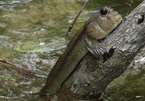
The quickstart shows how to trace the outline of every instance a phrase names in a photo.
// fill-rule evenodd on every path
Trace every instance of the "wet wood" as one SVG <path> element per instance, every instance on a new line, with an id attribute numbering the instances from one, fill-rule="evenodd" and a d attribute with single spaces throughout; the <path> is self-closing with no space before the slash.
<path id="1" fill-rule="evenodd" d="M 143 1 L 140 5 L 131 12 L 114 31 L 105 38 L 102 42 L 103 47 L 107 49 L 109 53 L 105 53 L 103 56 L 103 61 L 95 58 L 91 53 L 87 54 L 83 59 L 69 78 L 70 79 L 67 79 L 58 92 L 56 92 L 57 101 L 66 101 L 85 100 L 92 101 L 98 99 L 105 90 L 108 84 L 113 80 L 121 75 L 126 69 L 132 61 L 136 55 L 139 50 L 144 46 L 145 46 L 145 20 L 144 22 L 145 14 L 145 1 Z"/>

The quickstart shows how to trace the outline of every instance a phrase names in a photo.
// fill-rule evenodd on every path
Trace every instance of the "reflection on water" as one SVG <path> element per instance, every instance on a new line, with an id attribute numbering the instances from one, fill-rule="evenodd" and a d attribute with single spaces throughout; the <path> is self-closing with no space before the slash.
<path id="1" fill-rule="evenodd" d="M 48 73 L 53 66 L 57 59 L 63 51 L 66 45 L 68 40 L 65 39 L 65 33 L 68 27 L 82 6 L 85 0 L 0 0 L 0 53 L 1 51 L 0 57 L 10 61 L 17 64 L 21 65 L 20 67 L 16 68 L 8 66 L 0 66 L 0 101 L 15 100 L 13 101 L 28 100 L 35 99 L 35 96 L 27 97 L 22 97 L 28 93 L 35 93 L 39 91 L 44 84 Z M 72 31 L 70 36 L 71 38 L 89 16 L 93 13 L 98 12 L 98 8 L 99 9 L 107 5 L 112 7 L 119 12 L 124 16 L 128 13 L 143 0 L 120 0 L 122 1 L 116 0 L 91 0 L 79 18 Z M 109 90 L 109 96 L 107 96 L 106 100 L 108 99 L 112 101 L 118 97 L 121 98 L 123 97 L 123 101 L 128 98 L 124 95 L 120 95 L 121 88 L 119 88 L 115 93 L 111 94 L 114 89 Z M 142 94 L 134 96 L 132 93 L 130 94 L 127 92 L 132 91 L 132 88 L 123 87 L 126 89 L 123 91 L 128 93 L 131 97 L 142 98 Z M 123 84 L 127 86 L 127 83 Z M 14 99 L 10 98 L 13 97 Z M 38 100 L 41 101 L 41 99 Z"/>

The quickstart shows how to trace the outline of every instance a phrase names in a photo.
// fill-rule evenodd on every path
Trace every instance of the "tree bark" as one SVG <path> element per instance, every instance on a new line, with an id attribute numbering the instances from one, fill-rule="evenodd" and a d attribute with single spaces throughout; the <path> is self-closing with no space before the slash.
<path id="1" fill-rule="evenodd" d="M 96 101 L 101 95 L 105 90 L 108 84 L 113 80 L 118 77 L 125 71 L 132 61 L 136 55 L 140 48 L 141 49 L 145 44 L 145 20 L 144 22 L 145 16 L 145 1 L 143 1 L 140 5 L 133 10 L 121 23 L 115 30 L 111 33 L 101 42 L 104 48 L 105 48 L 110 51 L 109 52 L 104 54 L 103 57 L 103 61 L 98 59 L 98 60 L 90 53 L 86 55 L 77 67 L 76 69 L 71 75 L 65 82 L 60 89 L 56 93 L 55 97 L 57 97 L 57 101 L 68 101 L 81 100 Z"/>

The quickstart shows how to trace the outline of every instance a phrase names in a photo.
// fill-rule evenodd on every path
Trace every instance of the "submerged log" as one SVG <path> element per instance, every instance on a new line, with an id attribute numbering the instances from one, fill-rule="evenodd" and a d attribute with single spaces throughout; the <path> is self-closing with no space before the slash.
<path id="1" fill-rule="evenodd" d="M 116 78 L 120 76 L 127 68 L 130 64 L 136 55 L 139 50 L 145 45 L 145 20 L 144 22 L 145 16 L 145 1 L 143 1 L 140 5 L 133 10 L 121 23 L 115 30 L 111 33 L 101 42 L 102 44 L 109 52 L 104 54 L 103 57 L 104 62 L 100 60 L 95 58 L 91 53 L 88 53 L 82 60 L 79 64 L 76 69 L 71 75 L 64 83 L 60 89 L 56 92 L 55 96 L 57 99 L 57 101 L 66 101 L 83 100 L 87 100 L 92 101 L 99 98 L 101 95 L 105 90 L 108 84 Z"/>

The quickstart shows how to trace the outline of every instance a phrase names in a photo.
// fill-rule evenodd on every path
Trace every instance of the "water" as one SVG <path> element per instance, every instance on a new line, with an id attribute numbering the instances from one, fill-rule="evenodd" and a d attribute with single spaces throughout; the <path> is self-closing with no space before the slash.
<path id="1" fill-rule="evenodd" d="M 0 0 L 0 59 L 4 59 L 18 65 L 17 68 L 10 66 L 6 66 L 0 65 L 0 101 L 32 101 L 38 99 L 38 101 L 44 100 L 30 93 L 37 93 L 41 88 L 44 85 L 47 75 L 66 46 L 68 42 L 65 38 L 65 33 L 76 15 L 82 6 L 83 6 L 84 0 Z M 112 7 L 116 10 L 122 15 L 125 16 L 135 8 L 142 0 L 98 0 L 91 0 L 79 18 L 68 39 L 72 37 L 80 27 L 88 18 L 92 13 L 98 12 L 98 10 L 107 5 L 107 6 Z M 120 101 L 141 101 L 144 97 L 144 93 L 143 89 L 144 87 L 142 79 L 144 79 L 144 74 L 139 80 L 137 75 L 135 80 L 129 79 L 125 80 L 123 84 L 114 85 L 107 90 L 107 94 L 105 96 L 105 101 L 116 101 L 116 97 Z M 131 82 L 132 86 L 128 86 Z M 138 81 L 138 84 L 134 83 Z M 122 87 L 124 88 L 122 91 Z M 25 95 L 28 94 L 28 96 Z"/>

